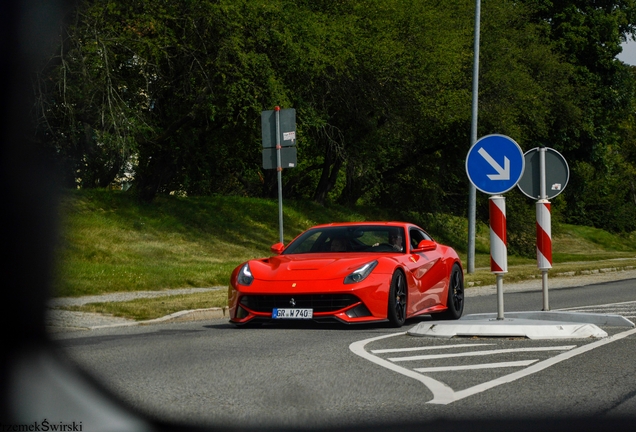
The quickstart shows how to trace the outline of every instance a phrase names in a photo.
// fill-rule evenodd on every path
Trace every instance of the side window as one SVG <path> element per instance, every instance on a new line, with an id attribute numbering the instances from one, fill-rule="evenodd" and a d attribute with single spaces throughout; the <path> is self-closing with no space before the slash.
<path id="1" fill-rule="evenodd" d="M 411 249 L 417 248 L 418 244 L 423 240 L 432 240 L 432 239 L 429 235 L 424 232 L 420 230 L 415 228 L 411 228 L 409 231 Z"/>

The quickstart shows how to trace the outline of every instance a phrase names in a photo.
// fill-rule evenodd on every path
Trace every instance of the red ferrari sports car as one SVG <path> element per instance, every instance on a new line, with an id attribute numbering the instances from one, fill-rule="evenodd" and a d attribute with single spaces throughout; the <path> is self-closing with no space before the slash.
<path id="1" fill-rule="evenodd" d="M 436 314 L 443 319 L 458 319 L 462 315 L 464 303 L 463 273 L 459 257 L 453 249 L 435 242 L 424 230 L 412 224 L 400 222 L 358 222 L 352 223 L 337 223 L 315 226 L 302 233 L 285 247 L 282 243 L 274 244 L 271 249 L 275 256 L 251 260 L 238 266 L 232 273 L 228 295 L 229 299 L 230 321 L 238 325 L 262 321 L 304 319 L 319 321 L 338 321 L 346 323 L 363 323 L 388 321 L 399 328 L 409 318 L 424 314 Z"/>

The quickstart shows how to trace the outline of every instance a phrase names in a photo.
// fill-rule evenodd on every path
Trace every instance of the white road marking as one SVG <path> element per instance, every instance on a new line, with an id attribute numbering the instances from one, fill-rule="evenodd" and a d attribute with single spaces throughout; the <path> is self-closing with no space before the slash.
<path id="1" fill-rule="evenodd" d="M 388 353 L 407 352 L 426 350 L 446 349 L 453 348 L 469 347 L 482 346 L 491 346 L 496 344 L 458 344 L 454 345 L 433 346 L 421 347 L 400 348 L 394 349 L 386 349 L 372 350 L 369 352 L 376 354 Z"/>
<path id="2" fill-rule="evenodd" d="M 424 355 L 403 357 L 389 358 L 388 360 L 394 362 L 439 359 L 459 357 L 480 356 L 502 354 L 507 353 L 526 352 L 549 351 L 560 351 L 569 350 L 576 347 L 576 345 L 571 345 L 567 346 L 543 347 L 505 349 L 478 351 L 444 354 Z"/>
<path id="3" fill-rule="evenodd" d="M 636 333 L 636 329 L 632 329 L 625 332 L 620 333 L 560 354 L 556 356 L 530 366 L 524 369 L 485 383 L 457 392 L 455 392 L 452 399 L 447 399 L 447 394 L 440 394 L 439 398 L 436 397 L 427 403 L 443 404 L 447 404 L 484 391 L 505 383 L 508 383 L 543 370 L 560 362 L 599 347 L 624 338 Z"/>
<path id="4" fill-rule="evenodd" d="M 568 308 L 558 309 L 558 311 L 566 311 L 584 313 L 598 313 L 612 315 L 620 315 L 627 319 L 632 320 L 636 317 L 636 301 L 629 301 L 623 302 L 599 305 L 583 306 Z"/>
<path id="5" fill-rule="evenodd" d="M 468 370 L 489 369 L 512 367 L 517 367 L 528 366 L 538 361 L 538 358 L 533 360 L 529 360 L 509 362 L 490 363 L 482 364 L 467 365 L 455 366 L 433 367 L 423 368 L 414 368 L 415 371 L 424 373 L 427 372 L 435 372 L 458 371 Z"/>
<path id="6" fill-rule="evenodd" d="M 571 310 L 570 312 L 575 312 L 587 313 L 598 312 L 607 314 L 610 313 L 616 313 L 620 314 L 622 312 L 629 312 L 633 310 L 635 306 L 620 306 L 616 307 L 609 308 L 611 307 L 599 308 L 583 308 L 575 310 Z"/>
<path id="7" fill-rule="evenodd" d="M 447 399 L 453 397 L 454 391 L 447 385 L 441 382 L 407 368 L 402 367 L 367 352 L 363 347 L 367 344 L 379 340 L 391 337 L 405 335 L 406 331 L 367 339 L 352 343 L 349 347 L 353 353 L 374 363 L 393 371 L 414 379 L 424 384 L 433 394 L 434 398 L 442 398 Z"/>
<path id="8" fill-rule="evenodd" d="M 543 370 L 549 367 L 604 345 L 623 339 L 636 333 L 636 328 L 569 350 L 549 359 L 531 365 L 523 369 L 493 380 L 456 392 L 446 384 L 408 368 L 399 366 L 389 361 L 376 356 L 364 349 L 366 344 L 379 340 L 391 337 L 405 335 L 405 332 L 390 334 L 367 339 L 352 343 L 349 347 L 352 352 L 359 356 L 388 369 L 414 379 L 424 384 L 433 393 L 433 399 L 427 402 L 433 404 L 448 404 L 493 388 L 500 385 L 512 382 Z"/>
<path id="9" fill-rule="evenodd" d="M 586 307 L 607 307 L 621 305 L 628 305 L 633 304 L 631 305 L 636 305 L 636 301 L 627 301 L 625 302 L 620 302 L 608 304 L 596 305 L 588 306 Z M 578 306 L 580 307 L 565 308 L 557 309 L 560 310 L 564 310 L 562 311 L 569 310 L 573 310 L 581 308 L 585 308 L 586 306 Z"/>
<path id="10" fill-rule="evenodd" d="M 631 302 L 627 303 L 613 304 L 607 305 L 603 305 L 591 307 L 585 307 L 571 308 L 563 311 L 577 313 L 592 313 L 612 315 L 619 315 L 629 320 L 633 320 L 635 318 L 634 314 L 636 313 L 636 302 Z"/>

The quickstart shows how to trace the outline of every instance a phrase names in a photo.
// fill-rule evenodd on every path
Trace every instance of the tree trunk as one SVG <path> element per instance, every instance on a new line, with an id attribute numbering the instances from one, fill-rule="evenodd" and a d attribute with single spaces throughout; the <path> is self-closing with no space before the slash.
<path id="1" fill-rule="evenodd" d="M 340 205 L 351 206 L 355 204 L 364 192 L 360 179 L 355 177 L 355 166 L 350 160 L 346 166 L 346 181 L 345 186 L 337 200 Z"/>
<path id="2" fill-rule="evenodd" d="M 343 162 L 341 158 L 337 158 L 333 164 L 333 165 L 327 163 L 328 159 L 326 158 L 321 177 L 316 189 L 313 199 L 320 204 L 324 204 L 328 194 L 334 187 L 341 167 Z"/>

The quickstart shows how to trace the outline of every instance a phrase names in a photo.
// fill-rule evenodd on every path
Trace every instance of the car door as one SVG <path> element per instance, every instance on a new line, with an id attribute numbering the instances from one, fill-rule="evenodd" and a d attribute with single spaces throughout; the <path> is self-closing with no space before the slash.
<path id="1" fill-rule="evenodd" d="M 410 285 L 407 315 L 412 315 L 418 312 L 435 306 L 442 303 L 447 283 L 446 279 L 447 273 L 440 248 L 427 233 L 416 227 L 410 227 L 408 231 L 408 261 L 406 265 L 412 278 L 412 283 Z M 428 240 L 432 242 L 426 250 L 416 250 L 422 240 Z"/>

